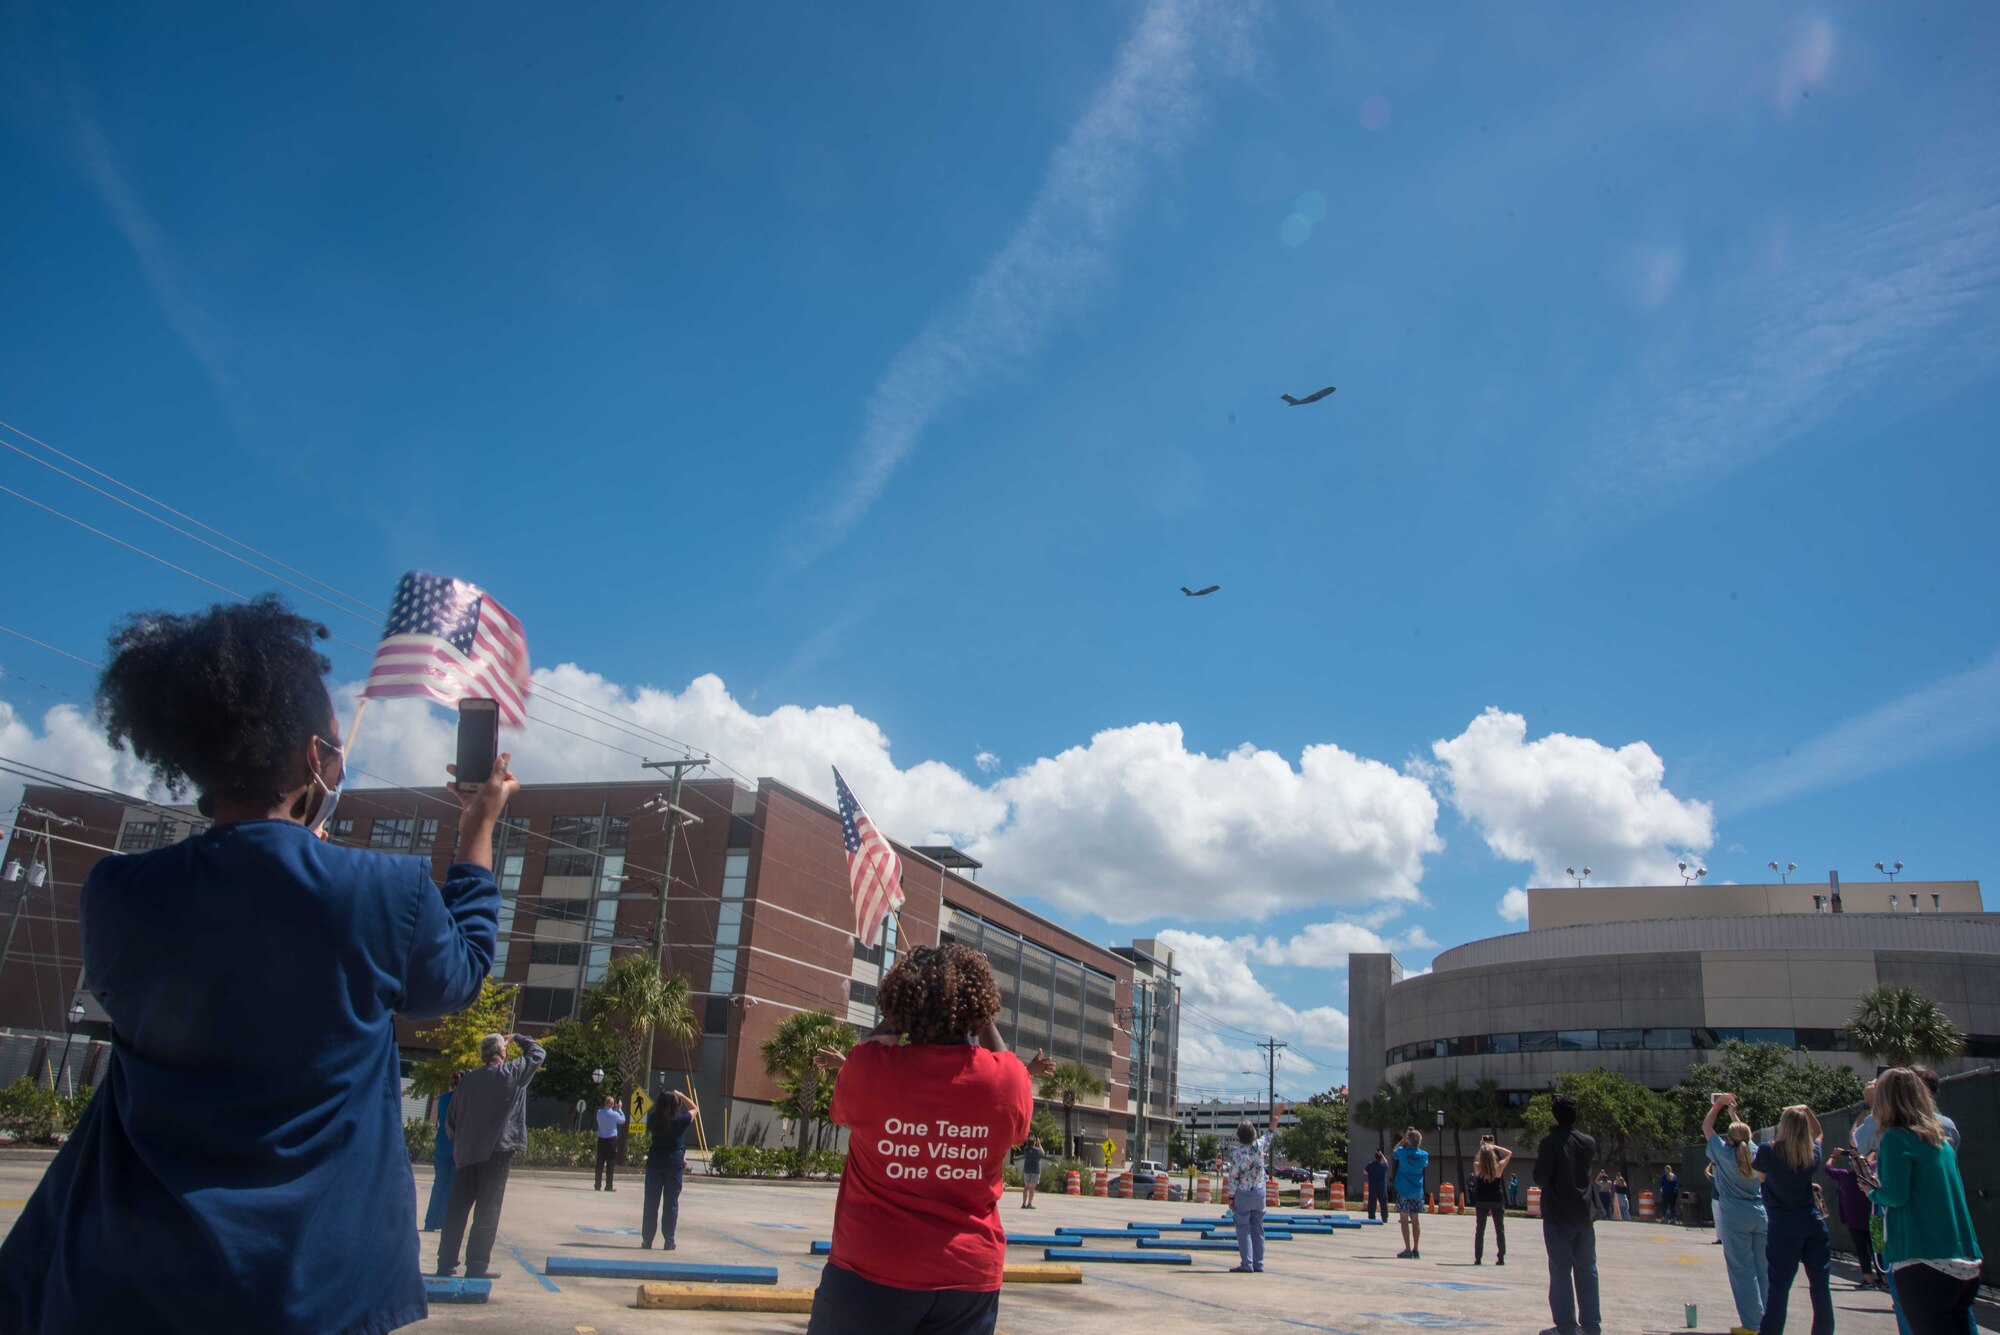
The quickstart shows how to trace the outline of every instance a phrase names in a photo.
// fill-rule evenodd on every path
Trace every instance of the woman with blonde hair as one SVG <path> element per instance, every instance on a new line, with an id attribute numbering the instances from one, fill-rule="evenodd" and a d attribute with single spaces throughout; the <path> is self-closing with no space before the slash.
<path id="1" fill-rule="evenodd" d="M 1484 1240 L 1489 1215 L 1493 1223 L 1496 1247 L 1496 1265 L 1504 1266 L 1506 1255 L 1504 1220 L 1506 1203 L 1506 1170 L 1513 1152 L 1501 1147 L 1489 1137 L 1484 1139 L 1476 1158 L 1472 1197 L 1477 1217 L 1475 1237 L 1475 1266 L 1483 1263 Z"/>
<path id="2" fill-rule="evenodd" d="M 1776 1335 L 1784 1330 L 1790 1286 L 1802 1264 L 1805 1269 L 1813 1312 L 1812 1335 L 1832 1335 L 1835 1324 L 1830 1284 L 1831 1254 L 1829 1233 L 1813 1194 L 1814 1179 L 1824 1162 L 1822 1134 L 1818 1119 L 1806 1104 L 1784 1108 L 1774 1140 L 1757 1148 L 1752 1166 L 1763 1175 L 1763 1196 L 1768 1222 L 1766 1304 L 1759 1335 Z"/>
<path id="3" fill-rule="evenodd" d="M 1769 1227 L 1762 1198 L 1760 1177 L 1754 1170 L 1750 1127 L 1735 1117 L 1737 1095 L 1726 1093 L 1715 1096 L 1701 1128 L 1708 1158 L 1718 1238 L 1724 1248 L 1724 1258 L 1738 1316 L 1737 1332 L 1755 1332 L 1762 1323 L 1766 1304 L 1768 1272 L 1765 1254 Z M 1726 1110 L 1729 1115 L 1726 1133 L 1716 1132 L 1717 1120 Z"/>
<path id="4" fill-rule="evenodd" d="M 1874 1172 L 1859 1164 L 1856 1170 L 1872 1180 L 1870 1198 L 1886 1211 L 1882 1266 L 1893 1278 L 1895 1298 L 1913 1335 L 1955 1335 L 1970 1326 L 1969 1312 L 1977 1291 L 1982 1258 L 1956 1157 L 1926 1084 L 1908 1068 L 1893 1068 L 1876 1079 L 1872 1109 L 1880 1135 Z"/>

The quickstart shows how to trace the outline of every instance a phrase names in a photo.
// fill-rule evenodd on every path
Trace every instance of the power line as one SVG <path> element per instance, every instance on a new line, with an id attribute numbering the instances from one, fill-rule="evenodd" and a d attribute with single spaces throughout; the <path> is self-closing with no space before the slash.
<path id="1" fill-rule="evenodd" d="M 89 472 L 181 519 L 218 536 L 283 569 L 363 607 L 373 612 L 364 601 L 304 573 L 172 507 L 152 496 L 55 447 L 10 423 L 0 420 L 0 427 Z"/>

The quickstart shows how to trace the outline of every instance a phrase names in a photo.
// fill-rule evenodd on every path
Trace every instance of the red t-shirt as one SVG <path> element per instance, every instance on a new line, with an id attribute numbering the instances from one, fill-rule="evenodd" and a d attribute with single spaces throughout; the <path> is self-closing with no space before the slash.
<path id="1" fill-rule="evenodd" d="M 968 1044 L 915 1044 L 898 1047 L 864 1042 L 853 1049 L 838 1074 L 831 1106 L 831 1120 L 850 1129 L 850 1146 L 839 1189 L 831 1250 L 831 1261 L 874 1283 L 899 1289 L 993 1291 L 1001 1287 L 1006 1245 L 997 1205 L 1004 1192 L 1003 1168 L 1009 1148 L 1026 1138 L 1032 1114 L 1031 1079 L 1019 1058 Z"/>

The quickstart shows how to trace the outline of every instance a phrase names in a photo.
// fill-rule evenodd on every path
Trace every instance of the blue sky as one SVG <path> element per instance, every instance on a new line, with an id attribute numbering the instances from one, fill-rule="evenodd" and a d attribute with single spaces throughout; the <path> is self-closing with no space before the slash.
<path id="1" fill-rule="evenodd" d="M 377 606 L 412 566 L 478 579 L 521 616 L 560 689 L 762 772 L 824 786 L 830 759 L 898 836 L 950 835 L 987 856 L 989 880 L 1101 940 L 1177 930 L 1195 999 L 1191 1088 L 1248 1088 L 1233 1066 L 1252 1033 L 1292 1038 L 1304 1059 L 1280 1080 L 1302 1094 L 1342 1065 L 1345 951 L 1385 939 L 1415 968 L 1442 945 L 1510 929 L 1501 898 L 1577 861 L 1651 880 L 1691 853 L 1719 880 L 1755 880 L 1772 857 L 1859 880 L 1879 857 L 1935 878 L 1988 876 L 2000 703 L 2000 607 L 1991 596 L 2000 259 L 2000 17 L 1980 7 L 1256 7 L 1199 0 L 861 12 L 657 9 L 618 15 L 289 5 L 109 18 L 6 0 L 0 168 L 0 419 Z M 88 658 L 126 609 L 200 604 L 214 591 L 0 493 L 1 624 Z M 59 694 L 88 696 L 87 668 L 0 635 L 0 754 L 125 782 Z M 238 591 L 280 586 L 4 451 L 0 483 Z M 405 781 L 430 775 L 446 724 L 412 707 L 389 712 L 362 763 Z M 626 776 L 631 757 L 547 732 L 522 740 L 527 774 Z M 1329 384 L 1340 392 L 1305 409 L 1278 400 Z"/>

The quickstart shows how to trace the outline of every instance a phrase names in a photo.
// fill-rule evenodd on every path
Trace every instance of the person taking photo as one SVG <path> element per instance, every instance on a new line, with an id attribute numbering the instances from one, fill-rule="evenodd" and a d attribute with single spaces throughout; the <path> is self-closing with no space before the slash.
<path id="1" fill-rule="evenodd" d="M 1768 1222 L 1762 1197 L 1762 1176 L 1755 1171 L 1751 1128 L 1735 1116 L 1738 1100 L 1734 1092 L 1714 1095 L 1701 1129 L 1711 1177 L 1717 1229 L 1738 1318 L 1736 1333 L 1754 1335 L 1763 1321 L 1769 1278 L 1767 1258 Z M 1726 1126 L 1722 1133 L 1715 1130 L 1720 1122 Z"/>
<path id="2" fill-rule="evenodd" d="M 164 849 L 103 858 L 88 875 L 79 896 L 86 977 L 111 1021 L 111 1058 L 105 1077 L 0 1249 L 0 1329 L 19 1335 L 98 1331 L 297 1333 L 382 1331 L 425 1319 L 427 1307 L 417 1261 L 414 1177 L 403 1137 L 395 1016 L 442 1017 L 474 1001 L 494 959 L 499 899 L 491 869 L 493 828 L 518 786 L 503 754 L 491 779 L 471 795 L 445 790 L 460 805 L 458 858 L 438 885 L 426 860 L 345 847 L 320 839 L 347 779 L 347 759 L 316 643 L 328 632 L 266 596 L 193 614 L 146 613 L 113 634 L 96 704 L 112 746 L 133 753 L 170 794 L 194 788 L 209 829 Z"/>

